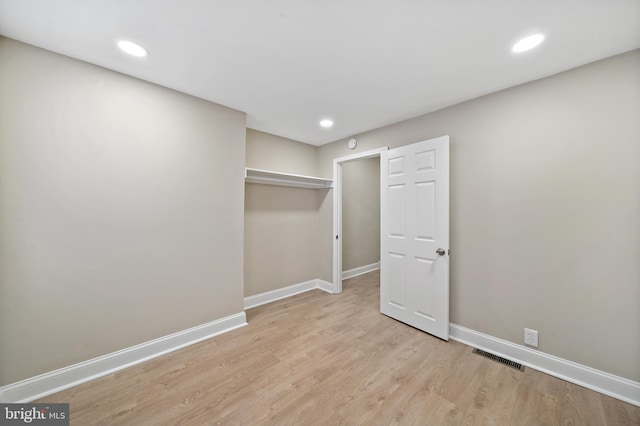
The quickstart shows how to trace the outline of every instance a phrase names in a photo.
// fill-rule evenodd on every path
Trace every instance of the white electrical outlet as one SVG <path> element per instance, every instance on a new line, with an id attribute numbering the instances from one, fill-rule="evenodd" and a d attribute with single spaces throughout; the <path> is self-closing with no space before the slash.
<path id="1" fill-rule="evenodd" d="M 538 347 L 538 331 L 526 328 L 524 328 L 524 343 L 526 344 L 534 347 Z"/>

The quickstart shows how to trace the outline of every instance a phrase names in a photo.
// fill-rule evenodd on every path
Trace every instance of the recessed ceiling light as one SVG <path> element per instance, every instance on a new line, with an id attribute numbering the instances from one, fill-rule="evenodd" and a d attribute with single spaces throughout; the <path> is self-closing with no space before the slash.
<path id="1" fill-rule="evenodd" d="M 329 128 L 333 126 L 333 121 L 329 119 L 324 119 L 319 122 L 320 126 L 324 128 Z"/>
<path id="2" fill-rule="evenodd" d="M 518 53 L 526 51 L 531 49 L 537 46 L 544 40 L 545 36 L 542 34 L 536 34 L 523 38 L 513 45 L 512 50 L 514 53 Z"/>
<path id="3" fill-rule="evenodd" d="M 121 40 L 117 42 L 118 47 L 125 52 L 133 56 L 140 57 L 145 57 L 149 55 L 149 52 L 145 48 L 138 44 L 127 40 Z"/>

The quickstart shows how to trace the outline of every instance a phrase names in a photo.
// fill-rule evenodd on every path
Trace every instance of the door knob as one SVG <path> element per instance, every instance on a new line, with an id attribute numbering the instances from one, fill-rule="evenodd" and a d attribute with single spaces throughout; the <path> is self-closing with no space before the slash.
<path id="1" fill-rule="evenodd" d="M 436 250 L 436 253 L 441 256 L 444 256 L 446 252 L 445 251 L 443 248 L 440 248 Z"/>

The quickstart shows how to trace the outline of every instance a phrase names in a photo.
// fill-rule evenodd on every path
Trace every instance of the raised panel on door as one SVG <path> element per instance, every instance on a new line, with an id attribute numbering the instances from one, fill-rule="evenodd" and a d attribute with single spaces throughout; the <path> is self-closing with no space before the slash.
<path id="1" fill-rule="evenodd" d="M 406 304 L 405 300 L 406 292 L 406 274 L 405 257 L 403 254 L 390 252 L 388 255 L 390 275 L 397 281 L 395 285 L 389 287 L 389 303 L 400 309 L 406 309 Z"/>
<path id="2" fill-rule="evenodd" d="M 416 301 L 417 301 L 415 313 L 423 317 L 427 320 L 431 321 L 435 321 L 435 288 L 437 284 L 435 278 L 433 267 L 434 259 L 429 259 L 416 257 L 416 264 L 415 264 L 417 276 L 417 289 Z"/>
<path id="3" fill-rule="evenodd" d="M 389 221 L 388 236 L 396 238 L 405 238 L 405 196 L 406 186 L 402 183 L 397 185 L 392 185 L 388 187 L 388 195 L 389 203 L 399 207 L 392 209 L 388 212 L 389 216 Z"/>
<path id="4" fill-rule="evenodd" d="M 416 238 L 419 240 L 433 242 L 435 238 L 436 220 L 435 216 L 429 213 L 434 212 L 435 204 L 435 195 L 436 185 L 434 181 L 430 181 L 426 182 L 420 182 L 416 183 L 416 195 L 417 215 L 416 219 L 417 225 L 417 231 Z"/>

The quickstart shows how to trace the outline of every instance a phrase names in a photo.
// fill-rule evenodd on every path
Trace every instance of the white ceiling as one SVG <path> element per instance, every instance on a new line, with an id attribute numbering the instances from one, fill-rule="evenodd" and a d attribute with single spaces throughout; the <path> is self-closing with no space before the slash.
<path id="1" fill-rule="evenodd" d="M 248 127 L 308 143 L 319 145 L 398 121 L 640 47 L 640 0 L 324 0 L 0 0 L 0 31 L 2 35 L 143 79 L 246 112 Z M 537 32 L 546 33 L 546 40 L 539 48 L 519 55 L 512 54 L 509 47 L 521 37 Z M 120 37 L 139 42 L 152 53 L 147 59 L 128 57 L 114 47 Z M 332 129 L 321 129 L 317 122 L 326 116 L 336 123 Z"/>

